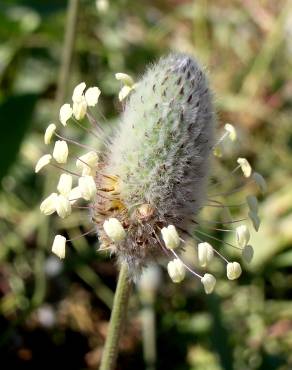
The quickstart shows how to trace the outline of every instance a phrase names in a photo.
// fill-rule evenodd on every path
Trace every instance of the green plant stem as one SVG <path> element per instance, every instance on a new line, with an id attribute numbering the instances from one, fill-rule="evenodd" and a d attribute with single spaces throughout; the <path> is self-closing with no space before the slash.
<path id="1" fill-rule="evenodd" d="M 129 278 L 128 267 L 126 264 L 122 264 L 121 267 L 113 305 L 109 327 L 101 361 L 100 370 L 112 370 L 114 369 L 118 353 L 119 345 L 119 340 L 123 329 L 123 325 L 125 322 L 128 304 L 129 297 L 132 284 Z"/>
<path id="2" fill-rule="evenodd" d="M 74 48 L 75 39 L 77 23 L 78 13 L 79 0 L 69 0 L 68 4 L 67 15 L 65 30 L 65 34 L 64 41 L 63 50 L 60 69 L 57 89 L 56 96 L 56 101 L 57 111 L 63 103 L 66 95 L 66 87 L 68 86 L 68 82 L 69 78 L 73 52 Z"/>

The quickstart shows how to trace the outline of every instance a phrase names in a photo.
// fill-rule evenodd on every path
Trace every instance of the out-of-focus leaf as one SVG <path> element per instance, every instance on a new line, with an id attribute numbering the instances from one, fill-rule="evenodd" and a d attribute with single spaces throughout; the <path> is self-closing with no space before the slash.
<path id="1" fill-rule="evenodd" d="M 263 266 L 289 245 L 292 240 L 292 227 L 291 206 L 292 198 L 291 185 L 289 184 L 268 197 L 262 204 L 260 215 L 263 220 L 260 229 L 258 233 L 254 232 L 252 234 L 251 243 L 255 249 L 254 257 L 252 263 L 248 266 L 251 271 L 257 271 L 259 267 Z M 288 260 L 286 262 L 288 265 Z"/>
<path id="2" fill-rule="evenodd" d="M 283 356 L 270 354 L 264 353 L 263 356 L 263 361 L 260 368 L 262 370 L 267 370 L 280 369 L 281 366 L 286 364 L 286 361 L 284 357 Z"/>
<path id="3" fill-rule="evenodd" d="M 12 165 L 16 158 L 22 141 L 29 127 L 37 98 L 38 94 L 24 94 L 22 95 L 12 96 L 7 98 L 0 106 L 1 127 L 0 144 L 0 182 L 10 167 Z"/>
<path id="4" fill-rule="evenodd" d="M 279 267 L 281 268 L 286 267 L 292 266 L 292 251 L 290 250 L 286 252 L 281 254 L 274 259 L 273 264 L 274 266 Z"/>
<path id="5" fill-rule="evenodd" d="M 226 370 L 234 370 L 233 363 L 233 349 L 230 342 L 230 338 L 228 332 L 223 323 L 222 316 L 221 308 L 221 304 L 219 296 L 211 295 L 208 299 L 209 308 L 213 317 L 213 323 L 211 339 L 215 351 L 218 353 L 222 367 Z"/>

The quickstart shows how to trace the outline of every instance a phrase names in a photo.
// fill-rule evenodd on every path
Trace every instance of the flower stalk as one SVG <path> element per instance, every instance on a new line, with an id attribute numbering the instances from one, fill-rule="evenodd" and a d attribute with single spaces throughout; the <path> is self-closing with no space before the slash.
<path id="1" fill-rule="evenodd" d="M 122 263 L 114 299 L 110 322 L 107 336 L 103 352 L 101 361 L 100 370 L 114 370 L 116 361 L 118 355 L 119 343 L 126 317 L 130 293 L 132 284 L 129 276 L 128 267 L 126 263 Z"/>

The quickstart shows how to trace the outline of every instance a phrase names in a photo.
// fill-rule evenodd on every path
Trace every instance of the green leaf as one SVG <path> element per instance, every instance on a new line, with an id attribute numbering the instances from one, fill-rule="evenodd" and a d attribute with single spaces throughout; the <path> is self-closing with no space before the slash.
<path id="1" fill-rule="evenodd" d="M 0 104 L 1 129 L 0 142 L 0 182 L 16 159 L 19 151 L 20 146 L 24 137 L 27 132 L 30 125 L 34 109 L 38 96 L 37 94 L 25 94 L 21 95 L 9 96 L 5 101 Z"/>

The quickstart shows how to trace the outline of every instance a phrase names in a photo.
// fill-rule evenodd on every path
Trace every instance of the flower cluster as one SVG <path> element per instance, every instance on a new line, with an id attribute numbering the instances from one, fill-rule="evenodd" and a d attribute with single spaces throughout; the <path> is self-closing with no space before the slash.
<path id="1" fill-rule="evenodd" d="M 58 140 L 55 141 L 52 153 L 43 155 L 38 161 L 35 167 L 35 172 L 38 173 L 41 169 L 49 164 L 64 171 L 60 177 L 56 188 L 58 192 L 54 192 L 41 202 L 40 209 L 44 215 L 50 215 L 56 212 L 60 218 L 68 217 L 72 211 L 72 206 L 80 199 L 87 201 L 92 201 L 96 194 L 95 173 L 98 163 L 98 156 L 97 152 L 92 150 L 78 157 L 76 161 L 76 167 L 78 172 L 73 172 L 59 166 L 67 163 L 69 153 L 68 142 L 72 141 L 62 137 L 56 132 L 57 126 L 52 122 L 47 128 L 44 135 L 44 144 L 49 145 L 54 135 Z M 87 113 L 87 108 L 95 106 L 99 100 L 100 91 L 98 87 L 90 87 L 83 93 L 87 85 L 83 82 L 75 87 L 72 97 L 72 107 L 68 104 L 64 104 L 60 109 L 59 119 L 62 125 L 66 126 L 68 121 L 72 118 L 78 121 L 82 120 Z M 57 255 L 61 258 L 65 258 L 65 250 L 66 240 L 62 235 L 57 235 L 54 240 L 52 250 Z M 78 185 L 73 187 L 73 176 L 78 176 Z"/>
<path id="2" fill-rule="evenodd" d="M 229 280 L 237 279 L 242 273 L 240 263 L 226 259 L 208 240 L 202 240 L 202 236 L 215 240 L 219 240 L 199 230 L 200 222 L 197 216 L 207 201 L 226 210 L 229 206 L 206 196 L 205 188 L 208 179 L 210 155 L 212 151 L 216 157 L 222 157 L 225 140 L 235 141 L 238 135 L 232 124 L 225 124 L 222 137 L 215 144 L 213 138 L 214 115 L 211 96 L 205 76 L 196 61 L 186 55 L 173 55 L 162 59 L 148 71 L 138 84 L 131 77 L 123 73 L 116 73 L 116 79 L 123 83 L 119 96 L 120 101 L 126 99 L 126 107 L 114 137 L 106 141 L 105 152 L 100 155 L 94 148 L 76 158 L 76 171 L 70 171 L 60 166 L 67 163 L 69 154 L 68 143 L 85 146 L 62 136 L 56 132 L 57 126 L 52 122 L 45 131 L 44 142 L 49 146 L 53 136 L 57 137 L 52 153 L 43 155 L 36 164 L 35 173 L 48 165 L 64 170 L 54 192 L 41 202 L 40 211 L 48 216 L 55 212 L 62 218 L 69 216 L 79 200 L 90 202 L 91 215 L 99 236 L 100 250 L 109 249 L 117 255 L 119 262 L 127 263 L 133 279 L 140 274 L 142 268 L 149 262 L 163 255 L 168 258 L 167 272 L 174 283 L 179 283 L 184 279 L 187 271 L 199 279 L 208 295 L 213 292 L 217 280 L 210 272 L 198 273 L 179 257 L 188 236 L 197 240 L 197 255 L 200 268 L 206 270 L 215 256 L 221 258 L 226 265 L 226 275 Z M 82 82 L 76 86 L 73 92 L 71 105 L 67 103 L 60 108 L 59 120 L 64 127 L 71 121 L 83 126 L 82 120 L 86 117 L 99 133 L 102 129 L 89 110 L 98 103 L 100 92 L 99 87 L 91 87 L 86 90 L 86 84 Z M 234 232 L 236 245 L 228 244 L 240 250 L 245 261 L 250 262 L 253 256 L 253 248 L 249 244 L 250 234 L 246 224 L 241 224 L 234 229 L 214 229 Z M 253 180 L 263 193 L 266 189 L 265 181 L 261 175 L 253 171 L 246 158 L 238 158 L 236 167 L 231 174 L 241 169 L 243 179 Z M 257 197 L 248 194 L 245 204 L 248 208 L 248 216 L 257 232 L 260 226 Z M 63 235 L 56 235 L 52 248 L 53 253 L 64 259 L 67 240 Z M 78 177 L 78 184 L 73 186 L 73 176 Z M 231 226 L 240 220 L 226 222 Z"/>

